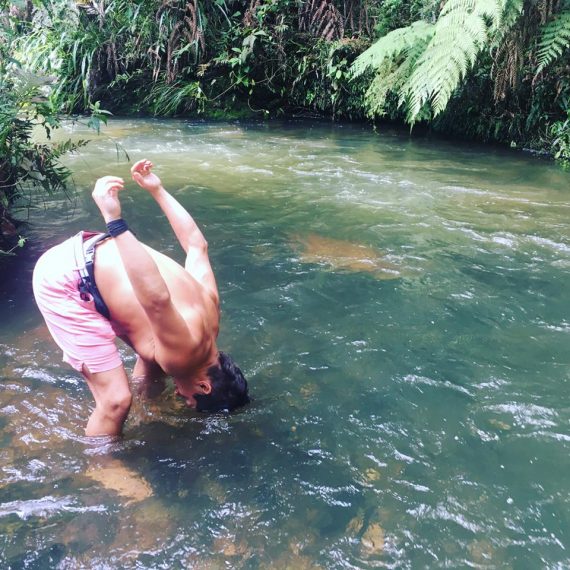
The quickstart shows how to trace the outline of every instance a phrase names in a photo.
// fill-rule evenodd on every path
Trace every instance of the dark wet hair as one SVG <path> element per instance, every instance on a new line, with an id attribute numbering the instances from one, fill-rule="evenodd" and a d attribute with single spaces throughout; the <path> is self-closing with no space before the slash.
<path id="1" fill-rule="evenodd" d="M 250 401 L 247 382 L 240 369 L 229 355 L 220 351 L 217 365 L 211 366 L 207 371 L 207 375 L 211 381 L 212 391 L 208 394 L 194 394 L 197 404 L 197 411 L 213 412 L 224 410 L 230 411 L 246 404 Z"/>

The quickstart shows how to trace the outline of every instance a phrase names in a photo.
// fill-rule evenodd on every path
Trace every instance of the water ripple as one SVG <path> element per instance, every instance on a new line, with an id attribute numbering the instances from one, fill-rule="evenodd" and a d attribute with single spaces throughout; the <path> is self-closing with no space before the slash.
<path id="1" fill-rule="evenodd" d="M 37 517 L 48 518 L 60 513 L 65 512 L 81 513 L 88 512 L 104 512 L 108 509 L 102 505 L 86 506 L 80 506 L 75 498 L 71 496 L 57 497 L 47 496 L 39 499 L 29 500 L 18 500 L 0 504 L 0 517 L 5 517 L 11 515 L 16 515 L 21 519 L 25 520 L 31 517 Z"/>

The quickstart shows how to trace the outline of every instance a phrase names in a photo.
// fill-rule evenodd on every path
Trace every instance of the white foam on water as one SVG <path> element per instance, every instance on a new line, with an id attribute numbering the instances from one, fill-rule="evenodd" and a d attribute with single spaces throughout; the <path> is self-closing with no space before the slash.
<path id="1" fill-rule="evenodd" d="M 558 415 L 554 410 L 534 404 L 511 402 L 510 403 L 491 406 L 488 407 L 492 411 L 510 414 L 513 418 L 514 422 L 523 428 L 528 426 L 545 428 L 548 427 L 555 427 L 557 424 L 556 420 Z"/>
<path id="2" fill-rule="evenodd" d="M 244 172 L 248 173 L 259 174 L 267 176 L 273 176 L 274 172 L 270 170 L 266 169 L 257 168 L 247 165 L 237 165 L 234 169 L 239 172 Z"/>
<path id="3" fill-rule="evenodd" d="M 527 236 L 527 239 L 536 244 L 544 247 L 552 249 L 558 252 L 561 252 L 566 254 L 570 254 L 570 245 L 561 242 L 557 242 L 547 238 L 543 238 L 538 236 Z"/>
<path id="4" fill-rule="evenodd" d="M 58 497 L 47 496 L 39 499 L 29 500 L 18 500 L 0 504 L 0 517 L 15 515 L 24 520 L 30 517 L 37 517 L 48 518 L 60 513 L 67 512 L 83 513 L 88 512 L 106 512 L 107 508 L 101 505 L 91 506 L 87 507 L 79 505 L 73 496 Z"/>
<path id="5" fill-rule="evenodd" d="M 514 236 L 508 237 L 503 236 L 505 235 L 496 235 L 491 238 L 493 242 L 510 248 L 514 248 L 516 244 L 516 240 Z"/>
<path id="6" fill-rule="evenodd" d="M 410 374 L 403 377 L 402 381 L 413 385 L 422 386 L 428 386 L 438 388 L 444 388 L 459 392 L 469 396 L 473 396 L 470 390 L 462 386 L 453 383 L 447 380 L 441 381 L 435 380 L 427 377 Z"/>
<path id="7" fill-rule="evenodd" d="M 471 188 L 459 186 L 454 186 L 448 185 L 450 186 L 444 186 L 440 188 L 443 190 L 448 190 L 457 193 L 477 195 L 490 195 L 491 193 L 487 191 L 481 189 Z"/>

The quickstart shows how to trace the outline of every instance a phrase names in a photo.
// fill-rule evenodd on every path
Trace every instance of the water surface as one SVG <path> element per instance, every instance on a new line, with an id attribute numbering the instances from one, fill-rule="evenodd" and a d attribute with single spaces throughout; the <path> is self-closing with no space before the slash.
<path id="1" fill-rule="evenodd" d="M 273 123 L 238 124 L 116 120 L 79 155 L 68 159 L 79 194 L 73 204 L 54 198 L 33 215 L 29 249 L 3 270 L 0 335 L 0 563 L 6 568 L 461 568 L 561 568 L 570 565 L 570 428 L 570 223 L 569 176 L 555 166 L 510 153 L 442 142 L 415 140 L 394 132 L 375 133 L 357 126 Z M 31 298 L 31 269 L 41 252 L 79 230 L 104 228 L 89 193 L 96 178 L 107 173 L 127 177 L 129 165 L 116 143 L 133 159 L 151 158 L 166 187 L 189 209 L 205 232 L 222 299 L 221 349 L 232 353 L 249 380 L 254 401 L 238 414 L 205 416 L 181 408 L 170 388 L 157 402 L 136 402 L 121 442 L 89 441 L 82 434 L 93 401 L 82 378 L 63 363 Z M 163 215 L 147 194 L 130 183 L 123 197 L 123 214 L 140 239 L 182 261 L 182 253 Z M 132 350 L 120 347 L 128 368 L 134 364 Z M 69 127 L 65 134 L 85 139 L 86 131 Z"/>

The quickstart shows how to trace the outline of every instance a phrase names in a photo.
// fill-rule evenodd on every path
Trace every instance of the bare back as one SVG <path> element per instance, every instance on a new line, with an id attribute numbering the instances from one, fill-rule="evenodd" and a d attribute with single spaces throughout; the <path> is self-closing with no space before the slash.
<path id="1" fill-rule="evenodd" d="M 120 336 L 129 342 L 141 358 L 149 362 L 155 361 L 167 373 L 174 373 L 168 369 L 167 359 L 162 354 L 148 316 L 134 293 L 133 288 L 114 240 L 107 240 L 99 245 L 96 250 L 95 269 L 95 278 L 99 289 L 110 311 L 112 321 L 120 331 Z M 217 292 L 204 287 L 204 276 L 206 282 L 215 282 L 210 266 L 198 268 L 200 283 L 192 274 L 191 268 L 187 270 L 167 256 L 145 245 L 144 246 L 155 262 L 171 296 L 172 303 L 187 325 L 192 334 L 195 347 L 187 359 L 188 370 L 200 367 L 209 356 L 210 347 L 215 344 L 219 328 L 219 306 Z"/>

